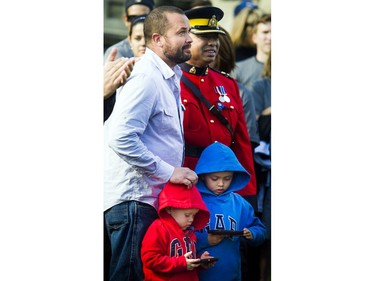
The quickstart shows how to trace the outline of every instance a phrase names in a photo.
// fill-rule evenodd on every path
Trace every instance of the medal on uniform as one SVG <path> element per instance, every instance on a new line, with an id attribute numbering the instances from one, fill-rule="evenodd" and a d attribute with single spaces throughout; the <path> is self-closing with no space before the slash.
<path id="1" fill-rule="evenodd" d="M 229 103 L 230 101 L 230 99 L 227 94 L 225 90 L 224 86 L 216 86 L 215 85 L 214 90 L 219 96 L 219 101 L 223 103 L 225 102 Z"/>
<path id="2" fill-rule="evenodd" d="M 221 111 L 226 107 L 221 103 L 219 102 L 217 103 L 218 105 L 218 110 Z"/>

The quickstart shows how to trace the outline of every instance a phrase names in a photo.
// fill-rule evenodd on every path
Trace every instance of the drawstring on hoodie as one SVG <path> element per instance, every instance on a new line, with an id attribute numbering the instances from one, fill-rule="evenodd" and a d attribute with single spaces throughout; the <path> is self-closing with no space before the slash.
<path id="1" fill-rule="evenodd" d="M 193 231 L 194 233 L 194 226 L 189 226 L 184 232 L 185 236 L 190 236 L 188 235 L 192 233 Z"/>

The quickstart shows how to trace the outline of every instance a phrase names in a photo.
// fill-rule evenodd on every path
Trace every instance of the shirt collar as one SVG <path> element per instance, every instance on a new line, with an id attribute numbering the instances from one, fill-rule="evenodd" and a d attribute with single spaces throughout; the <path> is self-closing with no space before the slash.
<path id="1" fill-rule="evenodd" d="M 168 79 L 172 77 L 173 75 L 177 75 L 178 78 L 180 78 L 182 74 L 181 68 L 177 65 L 171 69 L 157 54 L 147 47 L 146 46 L 146 50 L 144 56 L 149 58 L 150 60 L 154 62 L 157 67 L 161 72 L 164 78 L 164 79 Z"/>

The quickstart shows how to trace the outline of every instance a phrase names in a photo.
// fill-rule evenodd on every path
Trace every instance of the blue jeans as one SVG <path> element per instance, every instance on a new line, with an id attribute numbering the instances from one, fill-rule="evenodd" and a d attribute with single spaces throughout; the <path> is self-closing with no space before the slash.
<path id="1" fill-rule="evenodd" d="M 110 240 L 111 248 L 111 257 L 109 275 L 109 281 L 140 281 L 144 279 L 140 252 L 142 240 L 148 228 L 157 217 L 157 212 L 153 206 L 135 201 L 127 201 L 112 207 L 104 213 L 105 221 L 105 226 Z"/>

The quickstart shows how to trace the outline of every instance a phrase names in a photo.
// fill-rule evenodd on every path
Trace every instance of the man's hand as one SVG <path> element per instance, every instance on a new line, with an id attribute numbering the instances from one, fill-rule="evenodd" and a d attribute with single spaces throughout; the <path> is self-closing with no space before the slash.
<path id="1" fill-rule="evenodd" d="M 174 171 L 170 180 L 173 183 L 180 184 L 184 184 L 189 188 L 190 188 L 197 183 L 198 179 L 198 177 L 196 173 L 192 170 L 186 167 L 176 167 L 174 170 Z"/>

